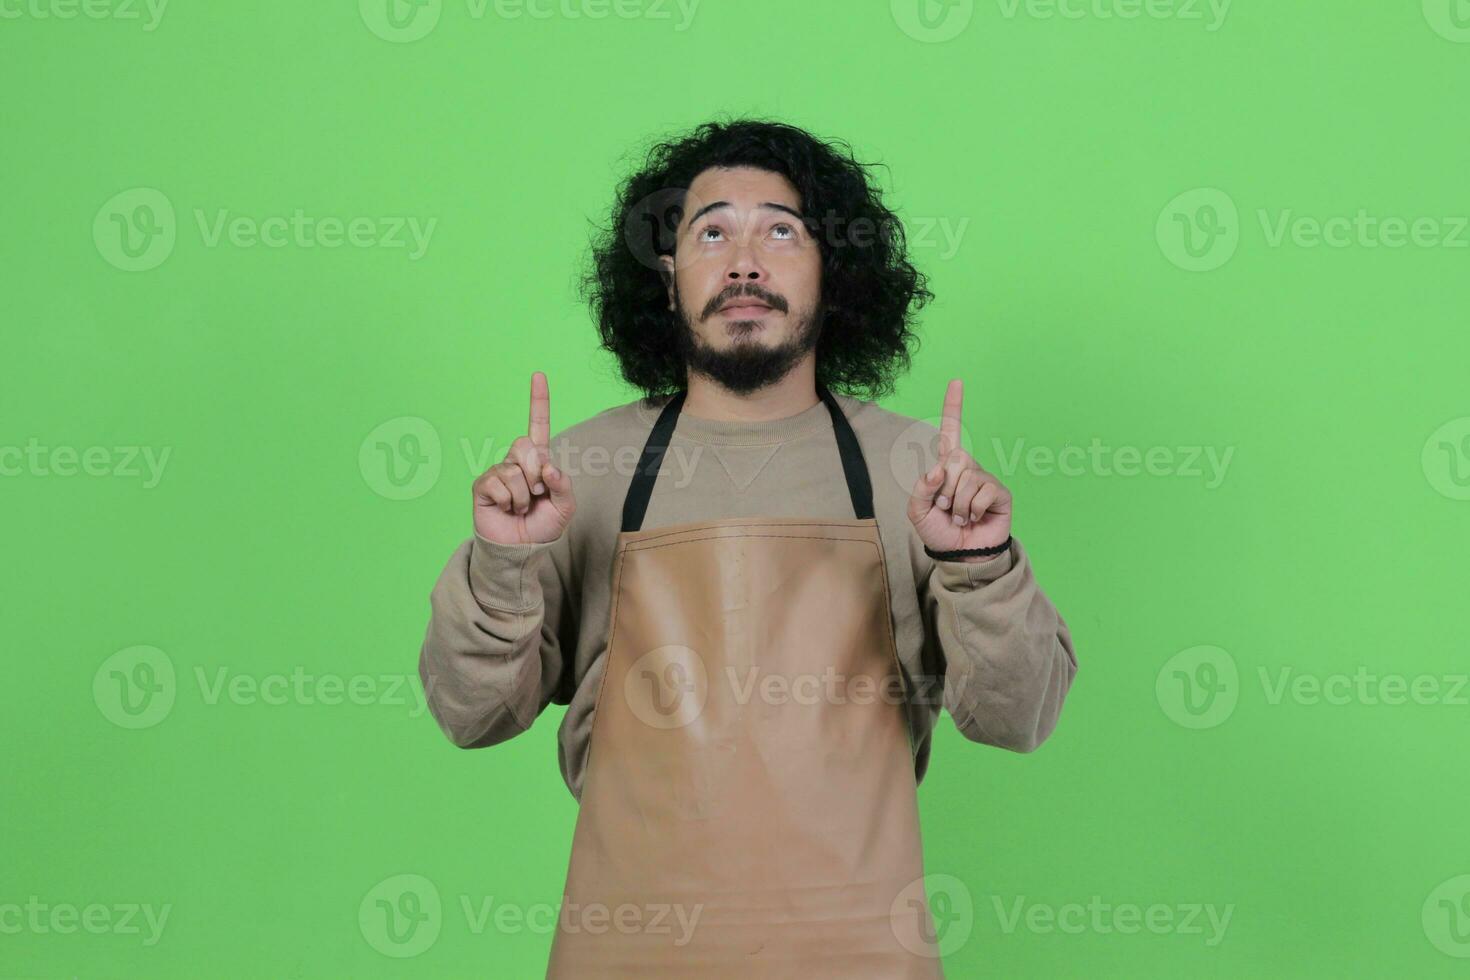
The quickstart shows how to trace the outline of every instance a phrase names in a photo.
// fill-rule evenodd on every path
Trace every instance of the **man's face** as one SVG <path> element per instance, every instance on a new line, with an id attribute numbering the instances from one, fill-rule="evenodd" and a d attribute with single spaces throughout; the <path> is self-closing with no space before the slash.
<path id="1" fill-rule="evenodd" d="M 815 347 L 820 333 L 821 256 L 819 246 L 800 219 L 802 204 L 794 187 L 781 174 L 749 167 L 705 169 L 690 185 L 677 235 L 675 255 L 660 257 L 666 271 L 673 275 L 668 301 L 683 323 L 679 345 L 690 371 L 708 376 L 729 390 L 745 395 L 780 380 Z"/>

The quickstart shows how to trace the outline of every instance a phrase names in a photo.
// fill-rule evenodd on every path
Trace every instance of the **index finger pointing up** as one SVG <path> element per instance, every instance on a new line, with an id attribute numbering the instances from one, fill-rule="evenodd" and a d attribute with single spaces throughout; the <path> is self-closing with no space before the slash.
<path id="1" fill-rule="evenodd" d="M 549 388 L 546 377 L 542 372 L 536 371 L 532 375 L 528 434 L 533 444 L 542 448 L 548 447 L 550 428 Z"/>
<path id="2" fill-rule="evenodd" d="M 952 379 L 949 383 L 946 391 L 940 428 L 939 453 L 942 458 L 960 447 L 961 441 L 962 379 Z"/>

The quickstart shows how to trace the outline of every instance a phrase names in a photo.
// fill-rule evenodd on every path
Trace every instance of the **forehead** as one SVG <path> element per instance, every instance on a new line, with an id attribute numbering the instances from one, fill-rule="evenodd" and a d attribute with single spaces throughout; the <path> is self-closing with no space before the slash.
<path id="1" fill-rule="evenodd" d="M 691 182 L 689 190 L 689 203 L 694 204 L 694 208 L 686 208 L 686 213 L 692 213 L 700 207 L 718 201 L 727 201 L 738 210 L 747 210 L 762 202 L 780 203 L 795 209 L 800 209 L 800 197 L 794 186 L 782 175 L 773 171 L 743 166 L 728 168 L 710 168 L 703 171 Z"/>

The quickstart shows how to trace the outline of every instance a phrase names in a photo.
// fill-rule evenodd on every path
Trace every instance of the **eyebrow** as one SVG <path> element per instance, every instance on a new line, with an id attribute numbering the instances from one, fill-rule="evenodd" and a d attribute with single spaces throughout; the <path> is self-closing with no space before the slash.
<path id="1" fill-rule="evenodd" d="M 773 202 L 763 202 L 757 205 L 757 209 L 770 209 L 787 213 L 800 220 L 804 221 L 802 215 L 797 211 L 785 205 Z M 717 201 L 703 207 L 693 214 L 689 220 L 691 226 L 703 215 L 715 209 L 732 207 L 729 201 Z"/>

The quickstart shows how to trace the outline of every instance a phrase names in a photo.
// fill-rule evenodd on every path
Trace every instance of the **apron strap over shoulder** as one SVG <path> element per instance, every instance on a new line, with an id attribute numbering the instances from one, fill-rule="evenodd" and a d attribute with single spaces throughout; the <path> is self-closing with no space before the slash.
<path id="1" fill-rule="evenodd" d="M 835 397 L 824 385 L 818 385 L 818 393 L 826 403 L 833 420 L 834 432 L 855 517 L 859 519 L 869 519 L 874 517 L 873 495 L 870 478 L 859 442 Z"/>
<path id="2" fill-rule="evenodd" d="M 636 531 L 640 529 L 647 509 L 656 477 L 688 390 L 681 390 L 674 395 L 665 406 L 655 423 L 646 442 L 625 498 L 621 531 Z"/>
<path id="3" fill-rule="evenodd" d="M 621 531 L 634 532 L 640 530 L 650 501 L 655 481 L 688 391 L 682 390 L 672 396 L 663 408 L 648 437 L 625 498 Z M 817 392 L 827 407 L 832 418 L 834 433 L 855 517 L 859 519 L 871 519 L 874 515 L 871 481 L 858 440 L 838 402 L 825 385 L 817 384 Z"/>

